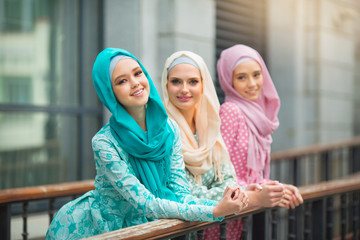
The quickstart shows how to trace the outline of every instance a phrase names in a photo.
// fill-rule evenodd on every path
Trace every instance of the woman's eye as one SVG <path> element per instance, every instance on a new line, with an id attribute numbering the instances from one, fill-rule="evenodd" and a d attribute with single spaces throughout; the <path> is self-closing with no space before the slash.
<path id="1" fill-rule="evenodd" d="M 179 84 L 180 82 L 180 80 L 176 79 L 172 79 L 170 82 L 175 85 L 175 84 Z"/>
<path id="2" fill-rule="evenodd" d="M 244 76 L 239 76 L 238 79 L 241 80 L 245 80 L 247 78 Z"/>
<path id="3" fill-rule="evenodd" d="M 138 76 L 142 74 L 144 72 L 140 70 L 136 72 L 135 71 L 135 76 Z"/>
<path id="4" fill-rule="evenodd" d="M 254 77 L 258 77 L 262 74 L 259 73 L 256 73 L 255 72 Z"/>
<path id="5" fill-rule="evenodd" d="M 117 83 L 119 85 L 120 85 L 126 82 L 126 79 L 120 79 L 122 80 L 118 80 Z"/>
<path id="6" fill-rule="evenodd" d="M 190 84 L 193 85 L 197 84 L 199 81 L 197 80 L 190 80 Z"/>

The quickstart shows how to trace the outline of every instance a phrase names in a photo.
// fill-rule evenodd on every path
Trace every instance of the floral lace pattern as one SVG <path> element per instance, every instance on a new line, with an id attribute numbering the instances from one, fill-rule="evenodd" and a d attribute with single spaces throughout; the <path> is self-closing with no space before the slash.
<path id="1" fill-rule="evenodd" d="M 109 125 L 105 125 L 93 138 L 92 143 L 97 173 L 95 180 L 95 190 L 90 191 L 63 206 L 55 216 L 47 232 L 46 239 L 77 239 L 91 236 L 135 225 L 162 218 L 176 218 L 191 221 L 220 221 L 224 218 L 214 218 L 212 213 L 217 201 L 196 198 L 190 195 L 190 187 L 185 175 L 182 153 L 182 145 L 178 127 L 175 122 L 169 119 L 169 123 L 175 133 L 175 138 L 173 146 L 173 153 L 171 157 L 171 173 L 168 187 L 174 192 L 178 200 L 178 202 L 157 198 L 148 190 L 143 186 L 135 176 L 133 170 L 128 161 L 130 155 L 121 148 L 111 133 Z"/>

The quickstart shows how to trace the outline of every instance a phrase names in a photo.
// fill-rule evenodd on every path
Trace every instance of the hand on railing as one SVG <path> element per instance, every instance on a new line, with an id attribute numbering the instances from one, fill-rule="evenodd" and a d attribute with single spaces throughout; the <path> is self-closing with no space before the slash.
<path id="1" fill-rule="evenodd" d="M 328 231 L 333 231 L 336 226 L 339 230 L 343 227 L 351 232 L 351 229 L 354 223 L 349 220 L 349 215 L 345 214 L 341 214 L 341 211 L 345 211 L 358 205 L 358 200 L 354 202 L 354 197 L 360 195 L 360 173 L 350 177 L 316 184 L 299 187 L 299 191 L 307 203 L 300 212 L 299 218 L 288 215 L 283 220 L 279 220 L 280 214 L 272 215 L 273 221 L 267 221 L 263 219 L 269 237 L 279 228 L 285 232 L 291 234 L 292 238 L 310 239 L 313 236 L 323 236 L 315 239 L 326 239 L 323 235 Z M 195 231 L 201 228 L 206 228 L 208 223 L 211 227 L 214 223 L 208 222 L 189 222 L 173 219 L 163 219 L 142 224 L 91 237 L 91 240 L 130 239 L 169 239 L 174 236 L 178 236 L 182 233 L 185 235 L 192 231 Z M 333 212 L 330 214 L 331 218 L 322 218 L 330 211 L 324 207 L 318 208 L 318 205 L 314 206 L 314 202 L 318 204 L 325 204 L 322 206 L 333 206 L 333 203 L 329 205 L 328 199 L 336 197 L 344 198 L 344 208 L 331 208 Z M 227 220 L 231 220 L 240 218 L 247 219 L 247 216 L 258 213 L 259 209 L 255 209 L 256 211 L 249 211 L 242 215 L 234 215 L 228 216 Z M 244 224 L 243 226 L 248 226 L 247 232 L 260 231 L 257 229 L 252 229 L 253 224 Z M 320 224 L 308 224 L 313 218 L 322 219 Z M 286 238 L 285 234 L 276 236 L 271 239 L 282 239 Z M 340 221 L 333 221 L 334 216 L 342 216 Z M 342 236 L 345 240 L 345 235 L 349 232 L 344 230 Z M 293 234 L 293 229 L 302 235 Z M 294 222 L 296 228 L 289 223 L 289 221 Z M 341 238 L 334 236 L 333 239 Z M 266 208 L 261 210 L 265 212 Z M 165 234 L 159 234 L 160 231 Z M 218 225 L 222 224 L 220 221 Z"/>
<path id="2" fill-rule="evenodd" d="M 264 184 L 261 185 L 257 184 L 250 184 L 247 188 L 246 194 L 247 193 L 249 197 L 249 207 L 271 207 L 278 206 L 281 202 L 283 198 L 284 194 L 284 186 L 277 181 L 269 181 Z"/>
<path id="3" fill-rule="evenodd" d="M 232 214 L 237 213 L 238 213 L 248 206 L 248 204 L 249 200 L 247 195 L 246 192 L 239 187 L 231 186 L 227 186 L 223 194 L 223 199 L 214 207 L 213 212 L 213 216 L 216 217 L 221 217 Z"/>
<path id="4" fill-rule="evenodd" d="M 284 186 L 284 196 L 282 201 L 278 206 L 287 208 L 288 210 L 290 206 L 293 209 L 303 203 L 303 199 L 300 193 L 299 192 L 298 188 L 292 185 L 288 184 L 283 184 Z"/>

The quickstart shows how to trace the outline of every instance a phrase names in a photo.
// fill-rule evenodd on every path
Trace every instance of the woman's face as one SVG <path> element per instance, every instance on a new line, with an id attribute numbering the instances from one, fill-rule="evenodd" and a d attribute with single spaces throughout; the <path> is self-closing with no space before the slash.
<path id="1" fill-rule="evenodd" d="M 253 60 L 249 60 L 241 63 L 234 69 L 233 74 L 233 88 L 242 96 L 250 101 L 254 101 L 258 99 L 261 93 L 262 88 L 263 84 L 263 77 L 262 73 L 261 68 L 257 61 Z"/>
<path id="2" fill-rule="evenodd" d="M 150 89 L 148 80 L 140 66 L 136 60 L 132 59 L 121 59 L 116 65 L 113 72 L 111 80 L 112 88 L 115 96 L 119 103 L 128 111 L 135 108 L 143 107 L 147 102 L 149 97 Z"/>
<path id="3" fill-rule="evenodd" d="M 200 72 L 196 67 L 190 64 L 185 63 L 181 63 L 173 67 L 168 74 L 167 90 L 168 92 L 170 102 L 175 106 L 181 111 L 195 110 L 195 105 L 200 101 L 202 92 L 202 80 Z"/>

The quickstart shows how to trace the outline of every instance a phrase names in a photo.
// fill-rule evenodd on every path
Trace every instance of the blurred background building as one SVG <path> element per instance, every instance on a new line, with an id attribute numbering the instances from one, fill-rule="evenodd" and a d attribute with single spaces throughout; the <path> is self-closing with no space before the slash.
<path id="1" fill-rule="evenodd" d="M 92 66 L 97 54 L 106 47 L 117 47 L 127 49 L 143 62 L 159 90 L 161 74 L 166 58 L 176 50 L 190 50 L 202 56 L 210 69 L 216 85 L 216 60 L 222 50 L 235 44 L 245 44 L 257 49 L 264 58 L 281 99 L 280 126 L 273 136 L 273 150 L 275 151 L 345 139 L 360 134 L 360 50 L 360 1 L 354 0 L 138 0 L 0 0 L 0 189 L 90 179 L 96 175 L 91 146 L 91 138 L 109 118 L 109 114 L 100 103 L 94 89 L 91 77 Z M 223 102 L 223 94 L 218 87 L 219 99 Z"/>

